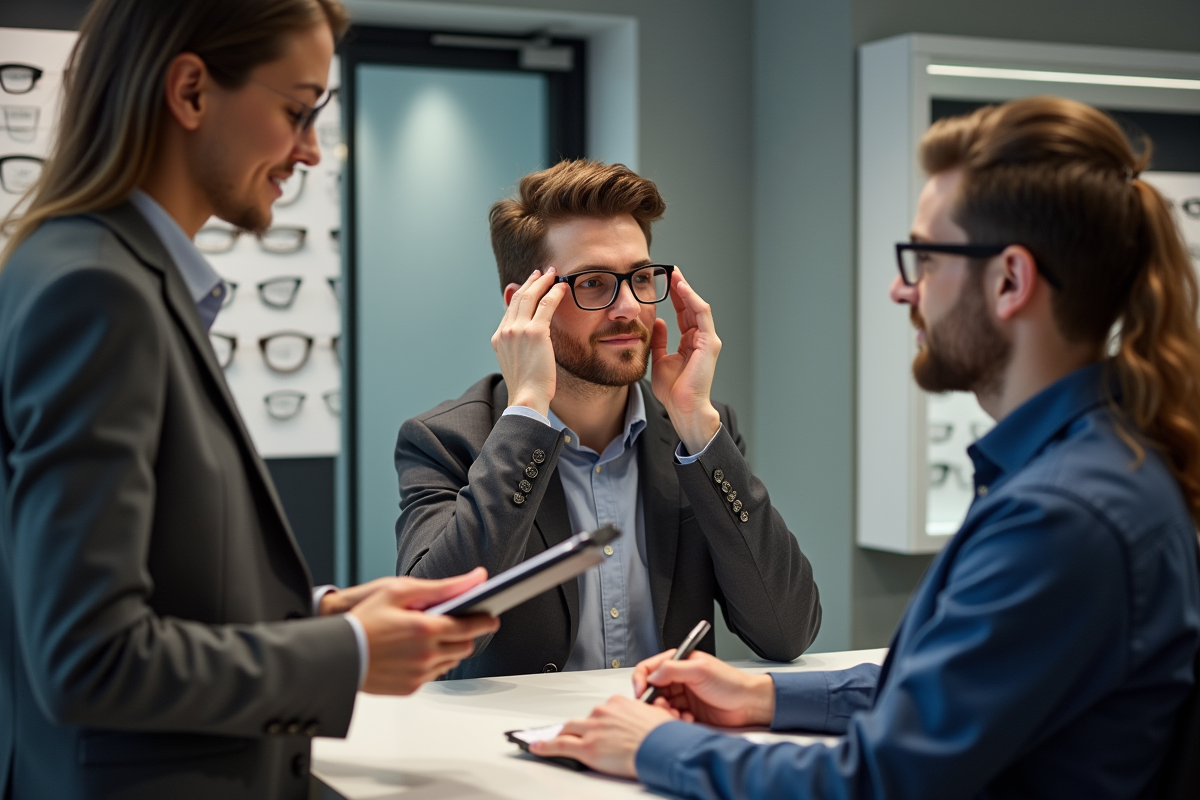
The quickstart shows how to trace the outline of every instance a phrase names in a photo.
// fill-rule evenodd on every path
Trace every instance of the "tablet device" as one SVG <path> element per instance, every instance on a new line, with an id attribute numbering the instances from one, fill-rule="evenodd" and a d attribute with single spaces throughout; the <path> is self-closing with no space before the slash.
<path id="1" fill-rule="evenodd" d="M 533 742 L 552 739 L 562 730 L 563 724 L 557 724 L 540 728 L 506 731 L 505 735 L 509 741 L 518 745 L 521 750 L 542 760 L 575 770 L 582 771 L 589 769 L 583 763 L 573 758 L 560 756 L 537 756 L 530 751 L 530 746 Z"/>
<path id="2" fill-rule="evenodd" d="M 426 614 L 459 616 L 482 613 L 496 616 L 579 575 L 604 561 L 603 546 L 622 535 L 616 526 L 609 524 L 596 530 L 578 534 L 444 603 L 426 609 Z"/>

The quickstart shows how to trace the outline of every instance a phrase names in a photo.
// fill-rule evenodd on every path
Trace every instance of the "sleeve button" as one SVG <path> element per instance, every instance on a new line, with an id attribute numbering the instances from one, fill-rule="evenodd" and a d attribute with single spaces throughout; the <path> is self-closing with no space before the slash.
<path id="1" fill-rule="evenodd" d="M 721 484 L 724 480 L 724 472 L 720 469 L 716 469 L 713 473 L 713 478 L 716 484 Z"/>
<path id="2" fill-rule="evenodd" d="M 741 511 L 743 507 L 743 503 L 739 500 L 735 500 L 732 504 L 732 509 L 735 514 Z"/>
<path id="3" fill-rule="evenodd" d="M 726 496 L 727 502 L 733 503 L 737 498 L 737 491 L 730 491 Z"/>
<path id="4" fill-rule="evenodd" d="M 520 505 L 524 503 L 526 499 L 525 495 L 519 492 L 515 492 L 513 496 L 513 501 L 516 505 Z"/>
<path id="5" fill-rule="evenodd" d="M 301 732 L 302 728 L 301 724 L 297 721 L 291 721 L 285 729 L 287 734 L 293 736 L 297 735 Z"/>
<path id="6" fill-rule="evenodd" d="M 746 511 L 741 511 L 739 519 L 744 523 L 748 521 L 749 517 L 749 513 Z"/>
<path id="7" fill-rule="evenodd" d="M 726 493 L 732 492 L 732 486 L 730 482 L 724 481 L 721 485 L 721 490 Z"/>
<path id="8" fill-rule="evenodd" d="M 304 729 L 305 736 L 314 737 L 318 735 L 320 728 L 319 723 L 314 720 L 308 722 Z"/>
<path id="9" fill-rule="evenodd" d="M 283 731 L 283 726 L 278 720 L 273 720 L 266 725 L 264 729 L 265 733 L 272 736 L 281 734 Z"/>
<path id="10" fill-rule="evenodd" d="M 539 464 L 543 463 L 545 460 L 545 455 L 544 451 L 540 449 L 536 449 L 532 455 L 532 459 L 534 463 Z"/>
<path id="11" fill-rule="evenodd" d="M 538 471 L 536 467 L 533 463 L 530 463 L 525 469 L 524 473 L 528 479 L 535 479 L 538 475 Z"/>
<path id="12" fill-rule="evenodd" d="M 521 492 L 525 493 L 529 493 L 533 487 L 531 482 L 526 479 L 522 479 L 518 485 Z"/>

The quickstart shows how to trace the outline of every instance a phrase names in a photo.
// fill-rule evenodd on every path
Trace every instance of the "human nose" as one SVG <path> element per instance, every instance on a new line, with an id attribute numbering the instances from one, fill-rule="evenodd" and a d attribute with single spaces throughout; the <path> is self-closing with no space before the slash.
<path id="1" fill-rule="evenodd" d="M 311 125 L 296 132 L 296 139 L 293 154 L 293 160 L 313 167 L 320 163 L 321 157 L 315 126 Z"/>
<path id="2" fill-rule="evenodd" d="M 889 290 L 890 299 L 895 303 L 900 304 L 907 304 L 914 307 L 918 306 L 919 298 L 919 285 L 907 285 L 899 276 L 894 278 Z"/>
<path id="3" fill-rule="evenodd" d="M 624 279 L 618 283 L 617 295 L 609 308 L 609 317 L 614 318 L 634 318 L 639 314 L 641 305 L 633 294 L 630 281 Z"/>

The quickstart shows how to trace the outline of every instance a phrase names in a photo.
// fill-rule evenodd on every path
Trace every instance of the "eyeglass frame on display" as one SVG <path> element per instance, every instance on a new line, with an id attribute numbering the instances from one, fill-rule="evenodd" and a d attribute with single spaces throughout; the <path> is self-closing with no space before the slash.
<path id="1" fill-rule="evenodd" d="M 263 234 L 253 234 L 257 240 L 262 251 L 275 255 L 289 255 L 294 254 L 302 250 L 307 238 L 307 228 L 300 226 L 281 225 L 269 227 Z M 222 226 L 206 225 L 198 231 L 193 241 L 198 249 L 203 253 L 212 255 L 228 253 L 233 250 L 242 234 L 251 232 L 238 228 L 226 228 Z M 294 249 L 271 249 L 266 243 L 266 239 L 274 232 L 290 232 L 298 234 L 299 239 Z M 228 245 L 219 249 L 203 247 L 195 241 L 206 231 L 211 232 L 218 231 L 230 237 Z"/>
<path id="2" fill-rule="evenodd" d="M 924 242 L 897 242 L 895 246 L 897 265 L 903 283 L 907 286 L 916 286 L 923 276 L 923 270 L 918 270 L 919 274 L 911 279 L 905 269 L 904 252 L 924 252 L 962 256 L 973 259 L 993 257 L 1000 254 L 1011 245 L 986 245 Z M 1062 290 L 1061 282 L 1041 264 L 1036 264 L 1037 270 L 1054 289 Z"/>
<path id="3" fill-rule="evenodd" d="M 0 64 L 0 89 L 8 94 L 19 95 L 31 93 L 36 87 L 41 78 L 46 74 L 45 71 L 32 65 L 11 62 L 9 63 Z M 29 88 L 22 91 L 12 91 L 4 82 L 4 72 L 12 68 L 27 69 L 33 73 Z"/>
<path id="4" fill-rule="evenodd" d="M 1182 211 L 1189 217 L 1195 219 L 1200 219 L 1200 196 L 1181 200 L 1179 204 Z"/>
<path id="5" fill-rule="evenodd" d="M 44 168 L 45 159 L 40 157 L 22 154 L 11 154 L 0 157 L 0 189 L 10 194 L 20 195 L 27 191 L 41 176 L 41 169 Z M 14 161 L 35 161 L 39 166 L 39 174 L 31 183 L 22 189 L 9 189 L 3 177 L 3 166 L 5 162 Z"/>
<path id="6" fill-rule="evenodd" d="M 964 473 L 961 465 L 945 462 L 934 462 L 929 464 L 929 469 L 931 473 L 936 470 L 941 470 L 941 477 L 936 479 L 930 476 L 929 481 L 929 486 L 936 489 L 948 484 L 950 473 L 955 473 L 959 488 L 970 490 L 974 484 Z"/>
<path id="7" fill-rule="evenodd" d="M 12 105 L 0 105 L 0 109 L 3 113 L 4 127 L 10 138 L 19 143 L 26 144 L 36 141 L 40 117 L 40 109 L 36 106 Z M 25 112 L 31 116 L 32 124 L 27 127 L 14 127 L 11 123 L 11 118 L 16 111 Z M 29 139 L 19 138 L 16 134 L 33 134 Z"/>
<path id="8" fill-rule="evenodd" d="M 653 263 L 640 266 L 626 273 L 620 273 L 615 271 L 590 269 L 566 275 L 557 276 L 554 284 L 567 283 L 570 287 L 573 300 L 578 308 L 585 311 L 598 311 L 603 310 L 611 306 L 619 295 L 622 282 L 628 282 L 633 296 L 640 304 L 655 305 L 664 301 L 670 296 L 670 289 L 671 277 L 677 266 L 668 264 Z M 576 280 L 581 277 L 594 274 L 603 274 L 615 276 L 616 281 L 612 295 L 605 305 L 593 308 L 586 307 L 581 304 L 576 294 Z M 654 268 L 666 269 L 666 291 L 662 297 L 652 301 L 641 300 L 632 284 L 633 276 L 645 270 Z"/>
<path id="9" fill-rule="evenodd" d="M 298 295 L 299 289 L 303 282 L 303 278 L 296 276 L 281 276 L 263 281 L 257 284 L 257 288 L 260 300 L 265 305 L 273 309 L 284 310 L 291 308 Z M 266 295 L 266 287 L 276 283 L 290 282 L 293 286 L 287 302 L 277 303 L 269 300 Z"/>
<path id="10" fill-rule="evenodd" d="M 278 374 L 293 374 L 301 370 L 308 362 L 317 340 L 314 336 L 298 331 L 284 330 L 271 333 L 259 338 L 258 342 L 264 363 L 270 370 Z M 267 352 L 270 340 L 285 336 L 295 337 L 304 341 L 305 345 L 304 355 L 296 366 L 288 369 L 281 369 L 272 364 Z M 331 336 L 330 345 L 336 361 L 341 364 L 339 345 L 341 334 Z"/>
<path id="11" fill-rule="evenodd" d="M 223 309 L 228 308 L 232 303 L 236 294 L 239 283 L 222 278 L 222 282 L 226 289 L 225 295 L 219 308 Z"/>
<path id="12" fill-rule="evenodd" d="M 271 391 L 262 397 L 266 407 L 268 416 L 278 421 L 284 421 L 289 420 L 297 416 L 300 411 L 308 394 L 297 390 L 284 388 Z M 296 399 L 296 407 L 291 413 L 283 416 L 275 413 L 272 409 L 271 399 L 281 395 L 285 395 Z"/>
<path id="13" fill-rule="evenodd" d="M 299 187 L 293 197 L 287 198 L 286 193 L 281 195 L 272 205 L 279 208 L 288 207 L 295 204 L 304 193 L 309 168 L 298 163 L 293 166 L 293 172 L 284 183 L 286 184 L 298 178 L 299 182 Z"/>
<path id="14" fill-rule="evenodd" d="M 326 276 L 326 281 L 338 302 L 340 303 L 342 298 L 341 292 L 342 278 L 341 276 Z"/>
<path id="15" fill-rule="evenodd" d="M 332 415 L 340 417 L 341 413 L 340 402 L 341 388 L 325 391 L 321 396 L 324 401 L 327 408 Z M 331 398 L 334 396 L 338 397 L 336 410 L 334 409 Z"/>
<path id="16" fill-rule="evenodd" d="M 210 344 L 213 348 L 213 352 L 219 366 L 224 372 L 232 363 L 236 353 L 239 338 L 235 335 L 209 331 Z M 215 346 L 213 346 L 211 341 L 213 337 L 220 339 L 229 343 L 229 354 L 227 360 L 223 363 Z"/>
<path id="17" fill-rule="evenodd" d="M 955 427 L 953 423 L 947 422 L 929 422 L 927 427 L 928 437 L 931 443 L 939 444 L 950 440 L 953 434 Z M 945 430 L 944 435 L 936 435 L 934 430 Z"/>

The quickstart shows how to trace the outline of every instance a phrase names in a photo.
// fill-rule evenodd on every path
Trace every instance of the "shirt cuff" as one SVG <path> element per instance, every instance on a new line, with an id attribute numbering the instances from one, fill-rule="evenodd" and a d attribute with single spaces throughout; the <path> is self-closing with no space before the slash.
<path id="1" fill-rule="evenodd" d="M 715 440 L 723 427 L 723 423 L 719 426 L 717 431 L 705 446 L 699 453 L 692 455 L 687 455 L 682 442 L 678 443 L 675 453 L 676 464 L 685 465 L 692 464 L 702 457 Z"/>
<path id="2" fill-rule="evenodd" d="M 676 781 L 677 766 L 682 757 L 708 739 L 721 735 L 700 725 L 678 721 L 672 721 L 659 726 L 650 732 L 643 741 L 635 755 L 635 767 L 638 778 L 650 788 L 677 794 L 684 794 L 682 780 Z"/>
<path id="3" fill-rule="evenodd" d="M 331 585 L 322 585 L 315 587 L 312 591 L 312 606 L 313 616 L 320 616 L 320 605 L 321 601 L 325 595 L 333 591 L 337 591 L 337 586 Z"/>
<path id="4" fill-rule="evenodd" d="M 786 673 L 769 673 L 775 685 L 775 714 L 771 724 L 771 730 L 790 730 L 827 731 L 830 697 L 827 673 L 823 671 Z"/>
<path id="5" fill-rule="evenodd" d="M 533 419 L 539 420 L 549 427 L 552 427 L 548 418 L 532 408 L 514 405 L 507 407 L 501 416 L 506 416 L 510 415 L 527 417 Z"/>
<path id="6" fill-rule="evenodd" d="M 356 638 L 359 660 L 358 689 L 361 690 L 365 680 L 369 659 L 369 647 L 366 634 L 361 622 L 350 613 L 342 615 L 353 629 Z"/>

